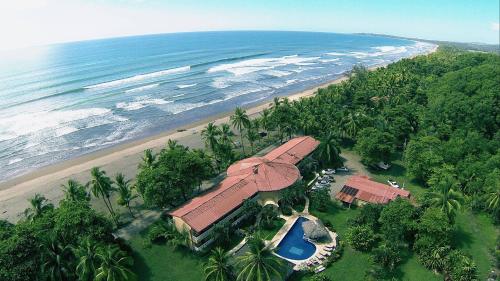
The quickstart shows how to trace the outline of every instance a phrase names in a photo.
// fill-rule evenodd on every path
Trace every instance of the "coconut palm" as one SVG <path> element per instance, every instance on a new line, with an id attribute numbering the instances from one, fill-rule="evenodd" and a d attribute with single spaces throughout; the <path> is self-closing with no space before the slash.
<path id="1" fill-rule="evenodd" d="M 128 209 L 131 216 L 134 217 L 130 205 L 131 201 L 138 197 L 138 195 L 132 193 L 132 187 L 130 184 L 130 179 L 127 180 L 123 174 L 122 173 L 118 173 L 115 178 L 115 182 L 118 188 L 118 192 L 119 196 L 117 203 L 122 206 L 126 206 Z"/>
<path id="2" fill-rule="evenodd" d="M 62 245 L 56 237 L 52 237 L 41 246 L 42 254 L 42 263 L 41 267 L 42 273 L 46 275 L 50 281 L 54 281 L 71 280 L 73 275 L 74 269 L 71 263 L 72 258 L 72 254 L 71 247 L 67 245 Z"/>
<path id="3" fill-rule="evenodd" d="M 488 209 L 495 212 L 500 210 L 500 170 L 496 168 L 493 172 L 488 175 L 486 181 L 485 179 L 486 191 L 485 196 Z"/>
<path id="4" fill-rule="evenodd" d="M 233 280 L 232 272 L 231 267 L 229 264 L 229 260 L 226 252 L 221 247 L 216 247 L 212 252 L 204 268 L 205 280 L 210 281 L 226 281 Z"/>
<path id="5" fill-rule="evenodd" d="M 53 209 L 53 204 L 49 203 L 48 202 L 48 201 L 44 196 L 37 193 L 33 198 L 29 199 L 29 200 L 31 207 L 25 210 L 24 214 L 28 220 L 32 221 L 37 218 L 39 217 L 45 212 L 49 210 Z"/>
<path id="6" fill-rule="evenodd" d="M 176 148 L 180 146 L 177 140 L 168 139 L 166 147 L 171 150 Z"/>
<path id="7" fill-rule="evenodd" d="M 81 184 L 77 181 L 72 179 L 68 180 L 68 181 L 66 185 L 61 185 L 63 189 L 63 191 L 65 195 L 65 199 L 69 201 L 88 201 L 90 200 L 90 196 L 88 192 L 86 190 L 86 186 L 85 186 Z"/>
<path id="8" fill-rule="evenodd" d="M 265 108 L 260 114 L 260 124 L 263 129 L 266 130 L 267 136 L 269 139 L 270 135 L 270 131 L 272 127 L 271 124 L 272 124 L 271 117 L 271 111 L 267 108 Z"/>
<path id="9" fill-rule="evenodd" d="M 232 145 L 233 142 L 232 139 L 235 135 L 233 131 L 231 129 L 229 124 L 224 123 L 224 124 L 221 125 L 220 130 L 220 143 L 224 145 Z"/>
<path id="10" fill-rule="evenodd" d="M 142 158 L 142 163 L 139 164 L 139 168 L 144 169 L 149 169 L 153 168 L 156 157 L 157 156 L 153 153 L 152 149 L 146 149 Z"/>
<path id="11" fill-rule="evenodd" d="M 250 120 L 247 114 L 246 115 L 246 111 L 239 107 L 237 107 L 233 115 L 230 117 L 231 123 L 239 132 L 240 133 L 241 143 L 244 155 L 245 153 L 243 142 L 243 132 L 246 128 L 250 127 Z"/>
<path id="12" fill-rule="evenodd" d="M 172 237 L 168 240 L 168 244 L 174 248 L 185 247 L 189 247 L 191 244 L 191 242 L 189 234 L 187 231 L 177 232 L 177 231 L 173 233 Z"/>
<path id="13" fill-rule="evenodd" d="M 269 247 L 266 247 L 262 239 L 258 238 L 252 238 L 249 242 L 249 251 L 241 256 L 237 257 L 237 264 L 240 268 L 237 278 L 238 281 L 270 281 L 275 277 L 282 279 L 281 268 L 282 270 L 283 265 L 282 261 L 273 255 Z"/>
<path id="14" fill-rule="evenodd" d="M 100 251 L 99 251 L 98 255 L 100 262 L 95 279 L 97 281 L 105 280 L 106 281 L 122 281 L 135 280 L 136 278 L 135 274 L 131 271 L 130 267 L 132 266 L 133 262 L 132 258 L 128 256 L 116 246 L 109 245 Z"/>
<path id="15" fill-rule="evenodd" d="M 77 276 L 79 281 L 90 281 L 94 280 L 99 262 L 98 252 L 100 251 L 99 245 L 88 238 L 83 240 L 81 244 L 73 250 L 75 256 L 77 260 L 76 271 Z"/>
<path id="16" fill-rule="evenodd" d="M 254 144 L 259 138 L 259 134 L 254 130 L 256 129 L 252 128 L 247 130 L 247 138 L 250 144 L 251 148 L 251 153 L 254 154 Z"/>
<path id="17" fill-rule="evenodd" d="M 201 135 L 202 137 L 205 141 L 205 146 L 211 150 L 214 155 L 215 155 L 217 149 L 218 143 L 218 138 L 221 134 L 221 132 L 219 128 L 212 122 L 211 122 L 207 124 L 207 126 L 202 130 Z"/>
<path id="18" fill-rule="evenodd" d="M 453 187 L 455 182 L 450 176 L 446 176 L 438 182 L 434 188 L 435 191 L 430 192 L 430 205 L 440 208 L 448 217 L 451 221 L 453 219 L 455 212 L 461 208 L 461 203 L 463 202 L 463 198 L 461 194 L 453 189 Z"/>
<path id="19" fill-rule="evenodd" d="M 353 138 L 356 136 L 359 129 L 359 123 L 358 119 L 359 115 L 358 113 L 349 112 L 343 121 L 343 131 L 345 132 L 345 136 L 350 137 L 348 138 Z"/>
<path id="20" fill-rule="evenodd" d="M 111 179 L 106 175 L 105 171 L 101 171 L 99 167 L 93 167 L 91 170 L 91 179 L 88 183 L 94 196 L 97 198 L 101 197 L 103 200 L 115 223 L 118 223 L 117 219 L 110 200 L 111 193 L 114 191 L 113 183 Z"/>
<path id="21" fill-rule="evenodd" d="M 316 152 L 316 156 L 322 165 L 333 164 L 337 165 L 341 163 L 340 156 L 340 151 L 337 142 L 336 137 L 333 133 L 329 132 L 328 134 L 320 138 L 320 143 Z"/>

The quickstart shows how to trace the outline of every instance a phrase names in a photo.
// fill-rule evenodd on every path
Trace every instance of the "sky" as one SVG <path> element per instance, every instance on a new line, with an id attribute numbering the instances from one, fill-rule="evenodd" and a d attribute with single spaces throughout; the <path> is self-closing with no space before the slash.
<path id="1" fill-rule="evenodd" d="M 1 38 L 0 49 L 13 49 L 27 46 L 102 38 L 147 34 L 179 32 L 225 30 L 290 30 L 353 33 L 365 32 L 387 34 L 428 39 L 466 42 L 499 43 L 499 0 L 308 0 L 133 0 L 0 0 L 0 32 Z"/>

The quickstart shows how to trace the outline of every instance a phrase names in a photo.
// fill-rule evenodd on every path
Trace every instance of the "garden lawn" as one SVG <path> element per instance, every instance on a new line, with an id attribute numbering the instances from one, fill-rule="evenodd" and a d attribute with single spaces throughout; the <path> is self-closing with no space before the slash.
<path id="1" fill-rule="evenodd" d="M 273 222 L 272 228 L 267 229 L 263 227 L 260 231 L 260 233 L 264 239 L 268 240 L 272 240 L 272 239 L 276 234 L 282 227 L 285 223 L 286 222 L 284 219 L 280 218 L 276 219 Z"/>
<path id="2" fill-rule="evenodd" d="M 489 250 L 494 249 L 498 232 L 498 231 L 492 223 L 491 218 L 484 214 L 474 214 L 467 210 L 464 211 L 457 213 L 456 222 L 456 229 L 454 233 L 453 240 L 456 247 L 471 255 L 478 268 L 479 280 L 486 280 L 489 272 L 494 265 L 494 260 Z"/>
<path id="3" fill-rule="evenodd" d="M 140 235 L 134 237 L 129 241 L 133 251 L 134 264 L 133 271 L 138 275 L 138 280 L 145 281 L 188 281 L 203 280 L 203 265 L 206 258 L 198 256 L 184 249 L 175 250 L 170 246 L 166 244 L 153 244 L 150 248 L 145 248 L 143 244 L 143 237 Z"/>
<path id="4" fill-rule="evenodd" d="M 350 246 L 343 242 L 344 250 L 343 254 L 340 259 L 329 266 L 323 273 L 334 280 L 364 280 L 366 272 L 372 264 L 372 259 L 371 254 L 353 250 Z M 354 206 L 349 209 L 337 206 L 332 204 L 325 213 L 312 209 L 311 213 L 321 219 L 324 223 L 329 222 L 334 230 L 338 233 L 341 244 L 349 226 L 348 221 L 359 213 L 360 209 Z M 417 257 L 411 253 L 407 253 L 402 263 L 397 269 L 393 277 L 398 280 L 421 281 L 419 280 L 434 281 L 439 281 L 443 279 L 440 275 L 436 275 L 424 267 L 418 262 Z M 293 275 L 290 280 L 295 281 L 306 281 L 311 280 L 312 276 L 298 273 Z"/>

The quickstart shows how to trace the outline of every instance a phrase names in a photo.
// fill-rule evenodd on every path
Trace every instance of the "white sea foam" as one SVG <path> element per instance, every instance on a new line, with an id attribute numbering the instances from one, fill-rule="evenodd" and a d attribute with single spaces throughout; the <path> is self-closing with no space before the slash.
<path id="1" fill-rule="evenodd" d="M 62 127 L 55 129 L 55 135 L 56 137 L 60 137 L 74 132 L 78 131 L 78 129 L 74 127 L 70 126 L 65 126 L 63 127 Z"/>
<path id="2" fill-rule="evenodd" d="M 9 160 L 9 161 L 7 165 L 10 165 L 21 161 L 25 159 L 22 158 L 16 158 Z"/>
<path id="3" fill-rule="evenodd" d="M 186 94 L 177 94 L 179 95 L 174 95 L 173 98 L 184 96 Z"/>
<path id="4" fill-rule="evenodd" d="M 125 84 L 132 83 L 149 79 L 173 74 L 186 72 L 190 70 L 190 66 L 177 67 L 179 68 L 168 69 L 150 73 L 141 74 L 121 79 L 111 81 L 84 87 L 87 89 L 104 88 L 114 87 L 119 86 Z"/>
<path id="5" fill-rule="evenodd" d="M 134 88 L 124 91 L 127 93 L 139 92 L 145 90 L 154 88 L 159 86 L 160 84 L 158 83 L 154 83 L 156 84 L 151 84 Z"/>
<path id="6" fill-rule="evenodd" d="M 320 60 L 320 62 L 325 63 L 333 62 L 338 61 L 341 59 L 339 58 L 335 58 L 333 59 L 324 59 Z"/>
<path id="7" fill-rule="evenodd" d="M 224 64 L 218 65 L 213 67 L 208 70 L 209 73 L 226 71 L 238 76 L 260 71 L 265 70 L 269 70 L 280 66 L 291 65 L 299 65 L 305 63 L 309 63 L 317 60 L 320 57 L 299 57 L 297 54 L 292 56 L 287 56 L 276 58 L 265 58 L 251 59 L 238 62 L 234 63 Z"/>
<path id="8" fill-rule="evenodd" d="M 192 83 L 194 84 L 182 84 L 176 86 L 180 89 L 181 89 L 193 87 L 197 85 L 197 83 Z"/>
<path id="9" fill-rule="evenodd" d="M 265 74 L 277 77 L 282 77 L 287 76 L 293 73 L 293 72 L 282 71 L 280 70 L 275 70 L 271 69 L 271 70 L 265 72 Z"/>
<path id="10" fill-rule="evenodd" d="M 145 107 L 151 105 L 161 105 L 171 103 L 174 101 L 168 101 L 161 99 L 145 99 L 143 100 L 139 100 L 131 102 L 120 102 L 116 104 L 116 108 L 118 108 L 123 109 L 128 111 L 137 110 Z"/>
<path id="11" fill-rule="evenodd" d="M 350 55 L 346 53 L 334 52 L 330 52 L 326 53 L 327 55 L 336 56 L 346 56 Z"/>
<path id="12" fill-rule="evenodd" d="M 23 113 L 10 117 L 4 118 L 2 123 L 0 126 L 0 139 L 5 139 L 35 133 L 42 130 L 46 131 L 50 130 L 54 130 L 54 134 L 57 135 L 57 129 L 62 130 L 58 133 L 67 133 L 71 130 L 68 124 L 66 129 L 62 129 L 65 125 L 72 122 L 81 121 L 90 118 L 90 119 L 98 117 L 101 118 L 113 118 L 112 114 L 110 110 L 105 108 L 87 108 L 89 109 L 84 109 L 60 111 L 43 111 L 31 113 Z"/>
<path id="13" fill-rule="evenodd" d="M 286 80 L 286 84 L 292 84 L 298 81 L 297 79 L 289 79 L 291 80 Z"/>

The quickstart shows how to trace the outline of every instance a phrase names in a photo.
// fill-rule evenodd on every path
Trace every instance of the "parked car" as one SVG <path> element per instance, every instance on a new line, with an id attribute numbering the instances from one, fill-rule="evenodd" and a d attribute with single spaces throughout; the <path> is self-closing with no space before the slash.
<path id="1" fill-rule="evenodd" d="M 400 187 L 397 183 L 397 182 L 391 179 L 390 179 L 386 182 L 388 182 L 390 186 L 397 188 L 401 188 Z"/>
<path id="2" fill-rule="evenodd" d="M 335 170 L 333 169 L 325 169 L 324 171 L 323 169 L 321 173 L 324 175 L 331 175 L 335 174 Z"/>
<path id="3" fill-rule="evenodd" d="M 344 167 L 337 168 L 337 171 L 348 172 L 349 170 L 347 167 L 343 166 Z"/>
<path id="4" fill-rule="evenodd" d="M 381 161 L 382 162 L 377 163 L 377 167 L 384 170 L 388 170 L 391 166 L 391 165 Z"/>

